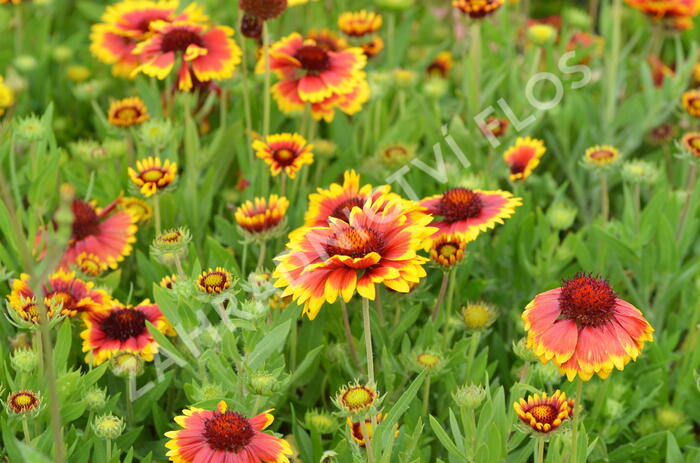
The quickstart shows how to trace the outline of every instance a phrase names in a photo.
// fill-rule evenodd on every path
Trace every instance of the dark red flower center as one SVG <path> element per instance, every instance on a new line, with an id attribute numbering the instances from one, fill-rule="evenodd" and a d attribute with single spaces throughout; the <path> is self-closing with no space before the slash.
<path id="1" fill-rule="evenodd" d="M 215 412 L 213 417 L 205 420 L 203 435 L 210 447 L 216 450 L 221 451 L 237 453 L 247 447 L 255 435 L 255 431 L 246 418 L 235 412 L 227 411 L 224 413 Z"/>
<path id="2" fill-rule="evenodd" d="M 31 410 L 37 406 L 39 402 L 38 397 L 34 393 L 27 391 L 22 391 L 12 395 L 8 400 L 8 405 L 15 413 L 19 413 Z"/>
<path id="3" fill-rule="evenodd" d="M 380 233 L 369 227 L 367 228 L 350 228 L 333 234 L 326 244 L 325 250 L 329 256 L 340 255 L 348 256 L 354 258 L 360 258 L 372 252 L 381 252 L 384 245 L 384 240 Z"/>
<path id="4" fill-rule="evenodd" d="M 523 173 L 526 169 L 530 161 L 535 155 L 535 148 L 528 146 L 520 147 L 519 152 L 512 158 L 510 166 L 510 174 L 518 174 Z"/>
<path id="5" fill-rule="evenodd" d="M 161 44 L 161 50 L 163 53 L 172 52 L 183 52 L 192 44 L 203 47 L 203 42 L 201 36 L 195 31 L 185 28 L 177 28 L 168 32 L 163 36 Z"/>
<path id="6" fill-rule="evenodd" d="M 612 316 L 616 301 L 616 294 L 605 280 L 582 274 L 578 274 L 572 280 L 564 281 L 559 298 L 559 302 L 563 317 L 573 321 L 580 326 L 598 326 L 604 323 Z"/>
<path id="7" fill-rule="evenodd" d="M 346 222 L 350 221 L 349 220 L 350 213 L 355 206 L 361 208 L 364 206 L 365 200 L 359 197 L 353 197 L 346 199 L 337 205 L 333 210 L 329 217 L 332 217 L 340 219 Z"/>
<path id="8" fill-rule="evenodd" d="M 477 193 L 469 189 L 459 187 L 451 189 L 444 193 L 437 208 L 438 214 L 443 217 L 445 221 L 450 223 L 480 216 L 481 211 L 484 206 L 483 202 Z"/>
<path id="9" fill-rule="evenodd" d="M 592 152 L 590 155 L 591 158 L 595 160 L 606 160 L 611 159 L 615 157 L 615 153 L 609 150 L 603 149 Z"/>
<path id="10" fill-rule="evenodd" d="M 71 207 L 74 218 L 72 226 L 72 238 L 78 241 L 82 240 L 89 236 L 93 236 L 99 234 L 100 228 L 100 223 L 99 218 L 95 210 L 91 205 L 84 201 L 76 200 L 72 203 Z"/>
<path id="11" fill-rule="evenodd" d="M 327 70 L 330 66 L 330 57 L 324 48 L 314 45 L 303 45 L 296 53 L 294 57 L 300 62 L 303 69 L 313 72 L 321 72 Z"/>
<path id="12" fill-rule="evenodd" d="M 102 330 L 108 338 L 123 341 L 136 337 L 144 333 L 146 329 L 146 316 L 141 310 L 127 309 L 116 309 L 111 311 L 107 317 L 103 321 L 101 325 Z"/>
<path id="13" fill-rule="evenodd" d="M 71 311 L 75 305 L 75 299 L 70 293 L 59 291 L 47 293 L 46 298 L 54 302 L 52 303 L 57 306 L 60 304 L 63 311 Z"/>
<path id="14" fill-rule="evenodd" d="M 686 141 L 687 146 L 695 156 L 699 156 L 700 158 L 700 135 L 692 135 L 694 136 L 689 136 L 685 138 L 685 143 Z"/>
<path id="15" fill-rule="evenodd" d="M 531 413 L 537 422 L 544 424 L 550 424 L 550 425 L 554 422 L 558 415 L 557 409 L 553 405 L 547 404 L 542 404 L 536 406 L 529 410 L 529 413 Z"/>
<path id="16" fill-rule="evenodd" d="M 288 166 L 293 163 L 297 156 L 296 151 L 286 148 L 282 148 L 274 151 L 273 153 L 273 157 L 277 163 L 284 167 L 284 166 Z"/>
<path id="17" fill-rule="evenodd" d="M 459 243 L 453 242 L 441 242 L 436 247 L 436 251 L 437 255 L 445 258 L 449 260 L 449 259 L 454 258 L 459 251 L 460 247 Z"/>

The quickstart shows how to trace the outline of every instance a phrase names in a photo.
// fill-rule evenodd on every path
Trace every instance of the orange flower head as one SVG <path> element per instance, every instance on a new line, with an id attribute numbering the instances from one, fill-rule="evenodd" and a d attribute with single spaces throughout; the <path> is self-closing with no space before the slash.
<path id="1" fill-rule="evenodd" d="M 136 162 L 136 169 L 128 168 L 129 177 L 143 195 L 149 197 L 169 187 L 175 180 L 177 173 L 177 163 L 166 160 L 163 163 L 159 157 L 149 157 Z"/>
<path id="2" fill-rule="evenodd" d="M 441 266 L 447 268 L 454 266 L 463 259 L 467 242 L 462 235 L 456 234 L 440 234 L 432 240 L 431 247 L 431 256 L 432 260 Z"/>
<path id="3" fill-rule="evenodd" d="M 427 259 L 417 254 L 426 239 L 437 230 L 428 226 L 432 218 L 423 212 L 419 206 L 381 196 L 377 199 L 367 201 L 362 207 L 352 206 L 347 222 L 333 217 L 326 226 L 304 227 L 290 234 L 287 253 L 276 258 L 278 265 L 273 275 L 276 279 L 275 286 L 284 288 L 283 297 L 292 295 L 297 303 L 304 304 L 304 312 L 311 319 L 315 318 L 325 302 L 334 303 L 340 295 L 347 303 L 356 291 L 361 297 L 373 300 L 375 296 L 375 285 L 382 284 L 399 292 L 407 293 L 410 289 L 410 283 L 416 283 L 427 274 L 423 268 Z"/>
<path id="4" fill-rule="evenodd" d="M 258 18 L 264 21 L 276 18 L 282 14 L 287 8 L 288 4 L 288 0 L 239 0 L 239 8 L 248 14 Z"/>
<path id="5" fill-rule="evenodd" d="M 313 145 L 307 143 L 306 139 L 297 133 L 282 133 L 270 135 L 264 140 L 254 140 L 252 145 L 257 157 L 261 159 L 270 166 L 271 175 L 275 176 L 283 171 L 288 176 L 293 179 L 296 175 L 303 165 L 312 164 L 314 159 L 312 151 Z"/>
<path id="6" fill-rule="evenodd" d="M 616 163 L 620 158 L 619 152 L 615 147 L 608 145 L 597 145 L 587 149 L 584 155 L 584 162 L 590 166 L 602 168 L 608 167 Z"/>
<path id="7" fill-rule="evenodd" d="M 439 230 L 434 234 L 460 234 L 468 241 L 475 239 L 479 234 L 495 227 L 496 223 L 503 223 L 504 219 L 511 217 L 515 212 L 515 208 L 522 204 L 521 199 L 508 192 L 499 190 L 492 191 L 472 190 L 467 188 L 457 187 L 448 190 L 442 194 L 429 197 L 424 199 L 421 204 L 431 215 L 442 218 L 430 224 Z"/>
<path id="8" fill-rule="evenodd" d="M 540 162 L 540 160 L 546 151 L 543 140 L 534 139 L 529 137 L 524 138 L 518 137 L 514 145 L 507 150 L 503 156 L 510 169 L 510 179 L 513 181 L 524 181 L 532 172 Z"/>
<path id="9" fill-rule="evenodd" d="M 449 72 L 453 66 L 453 57 L 451 51 L 441 51 L 435 58 L 427 68 L 427 73 L 430 75 L 437 75 L 443 78 L 447 77 Z"/>
<path id="10" fill-rule="evenodd" d="M 120 100 L 112 102 L 108 113 L 108 120 L 110 124 L 120 127 L 128 127 L 140 124 L 146 121 L 150 118 L 148 111 L 143 101 L 140 97 L 132 97 Z"/>
<path id="11" fill-rule="evenodd" d="M 312 30 L 308 32 L 307 39 L 314 42 L 319 47 L 327 51 L 334 52 L 338 52 L 348 48 L 348 44 L 346 40 L 338 35 L 334 32 L 328 29 L 321 29 L 319 30 Z"/>
<path id="12" fill-rule="evenodd" d="M 209 294 L 220 294 L 230 288 L 232 283 L 232 274 L 220 266 L 215 269 L 210 269 L 201 273 L 196 282 L 196 286 L 201 292 Z"/>
<path id="13" fill-rule="evenodd" d="M 464 13 L 474 19 L 480 19 L 492 14 L 502 6 L 505 0 L 453 0 L 452 5 L 456 7 Z"/>
<path id="14" fill-rule="evenodd" d="M 97 255 L 90 253 L 83 252 L 76 257 L 75 261 L 75 265 L 81 274 L 91 277 L 99 277 L 108 267 L 107 263 L 103 262 Z"/>
<path id="15" fill-rule="evenodd" d="M 379 54 L 383 50 L 384 46 L 384 41 L 380 37 L 376 36 L 370 39 L 369 41 L 362 44 L 360 46 L 368 59 L 373 57 Z"/>
<path id="16" fill-rule="evenodd" d="M 509 126 L 509 122 L 507 119 L 503 119 L 492 116 L 486 119 L 484 126 L 480 127 L 482 133 L 486 136 L 490 134 L 497 138 L 502 137 L 506 132 Z"/>
<path id="17" fill-rule="evenodd" d="M 258 236 L 263 237 L 267 235 L 276 233 L 282 226 L 285 215 L 289 205 L 287 198 L 276 195 L 271 195 L 269 199 L 260 197 L 245 202 L 235 211 L 235 219 L 238 225 L 246 232 L 253 237 Z"/>
<path id="18" fill-rule="evenodd" d="M 166 432 L 165 436 L 170 439 L 164 446 L 170 450 L 166 454 L 174 463 L 190 463 L 199 462 L 222 463 L 265 462 L 289 463 L 287 456 L 294 453 L 286 440 L 261 432 L 275 420 L 269 410 L 251 418 L 247 418 L 239 413 L 228 409 L 226 402 L 220 401 L 215 411 L 198 408 L 183 409 L 183 415 L 175 417 L 175 421 L 182 429 Z"/>
<path id="19" fill-rule="evenodd" d="M 374 12 L 369 12 L 364 9 L 357 12 L 346 12 L 341 14 L 338 20 L 338 27 L 344 34 L 350 37 L 360 37 L 374 33 L 382 26 L 382 16 Z"/>
<path id="20" fill-rule="evenodd" d="M 686 92 L 682 95 L 682 103 L 688 114 L 695 118 L 700 118 L 700 89 L 693 89 Z"/>
<path id="21" fill-rule="evenodd" d="M 353 421 L 349 416 L 347 419 L 347 424 L 353 438 L 360 447 L 365 447 L 365 438 L 361 421 Z M 369 439 L 371 440 L 373 436 L 373 428 L 372 421 L 369 417 L 364 420 L 365 428 L 367 431 Z M 375 418 L 375 422 L 378 426 L 385 418 L 385 415 L 378 413 Z M 397 423 L 394 437 L 398 437 L 399 433 L 398 424 Z"/>
<path id="22" fill-rule="evenodd" d="M 174 285 L 177 280 L 177 276 L 175 275 L 166 275 L 160 280 L 159 285 L 164 288 L 169 289 L 173 289 Z"/>
<path id="23" fill-rule="evenodd" d="M 20 417 L 25 417 L 28 415 L 32 415 L 37 412 L 38 412 L 41 406 L 41 398 L 35 392 L 28 390 L 22 390 L 10 394 L 7 399 L 6 404 L 7 409 L 12 415 Z"/>
<path id="24" fill-rule="evenodd" d="M 619 299 L 607 281 L 584 274 L 576 274 L 573 279 L 564 281 L 561 287 L 539 294 L 526 307 L 522 317 L 528 335 L 527 346 L 544 362 L 552 361 L 571 382 L 577 375 L 586 382 L 596 373 L 604 380 L 615 367 L 621 371 L 630 360 L 636 360 L 645 342 L 653 340 L 653 329 L 639 310 L 624 300 Z"/>
<path id="25" fill-rule="evenodd" d="M 657 20 L 668 19 L 672 20 L 679 19 L 691 18 L 697 14 L 700 10 L 700 2 L 697 0 L 625 0 L 628 5 Z"/>
<path id="26" fill-rule="evenodd" d="M 696 132 L 691 132 L 684 135 L 681 140 L 681 145 L 691 154 L 696 158 L 700 160 L 700 133 Z"/>
<path id="27" fill-rule="evenodd" d="M 168 22 L 156 21 L 150 25 L 153 34 L 134 48 L 133 53 L 142 63 L 131 72 L 132 76 L 141 73 L 163 80 L 169 75 L 178 61 L 177 80 L 178 88 L 183 91 L 190 91 L 196 83 L 203 83 L 232 77 L 235 67 L 240 63 L 241 51 L 232 38 L 234 30 L 225 26 L 216 26 L 209 29 L 204 25 L 183 21 Z"/>
<path id="28" fill-rule="evenodd" d="M 133 218 L 135 223 L 140 223 L 145 222 L 151 218 L 153 213 L 153 209 L 149 204 L 142 200 L 134 197 L 121 197 L 118 201 L 118 208 L 129 213 Z"/>
<path id="29" fill-rule="evenodd" d="M 541 395 L 528 396 L 527 399 L 521 398 L 513 404 L 514 409 L 517 415 L 523 423 L 539 434 L 547 434 L 552 432 L 559 428 L 565 420 L 572 417 L 574 412 L 574 401 L 566 398 L 566 394 L 557 389 L 554 394 L 549 398 L 545 392 Z"/>

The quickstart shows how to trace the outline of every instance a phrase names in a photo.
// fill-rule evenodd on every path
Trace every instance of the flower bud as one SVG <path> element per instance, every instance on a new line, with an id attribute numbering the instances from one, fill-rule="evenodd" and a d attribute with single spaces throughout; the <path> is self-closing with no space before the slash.
<path id="1" fill-rule="evenodd" d="M 538 361 L 538 358 L 531 349 L 527 348 L 527 339 L 524 337 L 515 342 L 512 343 L 512 349 L 514 354 L 518 357 L 524 361 L 528 363 L 534 363 Z"/>
<path id="2" fill-rule="evenodd" d="M 305 424 L 306 428 L 318 434 L 332 434 L 338 427 L 339 423 L 333 415 L 314 409 L 306 412 L 305 417 Z"/>
<path id="3" fill-rule="evenodd" d="M 545 45 L 551 43 L 555 41 L 557 37 L 557 30 L 552 26 L 548 24 L 534 24 L 528 28 L 527 32 L 527 36 L 528 40 L 535 44 L 540 46 Z"/>
<path id="4" fill-rule="evenodd" d="M 452 395 L 453 399 L 458 406 L 462 408 L 475 409 L 481 405 L 486 395 L 486 389 L 480 385 L 470 384 L 469 385 L 465 385 L 456 390 Z"/>
<path id="5" fill-rule="evenodd" d="M 58 45 L 54 47 L 51 52 L 51 55 L 54 60 L 58 62 L 64 62 L 70 59 L 73 55 L 73 50 L 71 47 L 63 45 Z"/>
<path id="6" fill-rule="evenodd" d="M 90 78 L 91 74 L 90 69 L 85 66 L 79 65 L 73 65 L 68 67 L 66 73 L 68 78 L 72 81 L 76 83 L 81 83 L 86 81 Z"/>
<path id="7" fill-rule="evenodd" d="M 127 351 L 121 351 L 110 358 L 110 367 L 114 375 L 123 378 L 136 377 L 142 374 L 144 369 L 144 360 L 140 355 Z"/>
<path id="8" fill-rule="evenodd" d="M 398 12 L 406 10 L 414 5 L 415 0 L 375 0 L 375 3 L 381 8 L 389 10 Z"/>
<path id="9" fill-rule="evenodd" d="M 657 181 L 659 172 L 657 166 L 650 162 L 641 160 L 636 160 L 623 163 L 622 174 L 623 179 L 631 183 L 648 184 L 652 184 Z"/>
<path id="10" fill-rule="evenodd" d="M 658 410 L 656 417 L 658 424 L 664 429 L 668 430 L 672 430 L 677 428 L 682 425 L 685 420 L 685 416 L 679 411 L 675 409 L 668 407 L 663 407 Z"/>
<path id="11" fill-rule="evenodd" d="M 169 143 L 172 137 L 173 128 L 172 124 L 169 120 L 157 119 L 151 119 L 142 124 L 139 129 L 139 138 L 145 146 L 151 149 L 161 149 Z"/>
<path id="12" fill-rule="evenodd" d="M 547 217 L 552 228 L 556 230 L 565 230 L 571 227 L 575 220 L 577 213 L 577 209 L 562 202 L 556 202 L 550 207 L 547 213 Z"/>
<path id="13" fill-rule="evenodd" d="M 93 430 L 98 437 L 105 440 L 114 440 L 120 437 L 125 428 L 125 424 L 123 419 L 110 414 L 96 417 L 93 423 Z"/>
<path id="14" fill-rule="evenodd" d="M 20 119 L 16 122 L 15 132 L 19 139 L 27 143 L 32 143 L 44 140 L 47 136 L 47 130 L 40 118 L 35 115 L 31 115 Z"/>
<path id="15" fill-rule="evenodd" d="M 34 70 L 38 65 L 37 61 L 35 57 L 30 55 L 19 55 L 14 59 L 14 64 L 17 69 L 22 72 L 30 72 Z"/>
<path id="16" fill-rule="evenodd" d="M 106 404 L 107 399 L 105 390 L 98 388 L 93 388 L 88 390 L 84 397 L 88 411 L 97 411 L 102 409 Z"/>
<path id="17" fill-rule="evenodd" d="M 38 354 L 32 349 L 19 349 L 14 351 L 11 357 L 11 363 L 16 372 L 23 373 L 30 373 L 34 371 L 38 364 Z"/>
<path id="18" fill-rule="evenodd" d="M 493 305 L 482 301 L 482 302 L 469 303 L 462 310 L 462 315 L 464 323 L 469 331 L 481 331 L 485 330 L 493 324 L 497 317 L 498 313 Z"/>
<path id="19" fill-rule="evenodd" d="M 279 390 L 280 385 L 276 376 L 266 371 L 258 371 L 250 374 L 247 379 L 247 384 L 250 390 L 255 394 L 265 396 L 271 395 Z"/>
<path id="20" fill-rule="evenodd" d="M 226 395 L 224 390 L 220 384 L 214 383 L 205 383 L 200 386 L 195 388 L 195 395 L 194 399 L 198 402 L 207 400 L 220 399 Z"/>

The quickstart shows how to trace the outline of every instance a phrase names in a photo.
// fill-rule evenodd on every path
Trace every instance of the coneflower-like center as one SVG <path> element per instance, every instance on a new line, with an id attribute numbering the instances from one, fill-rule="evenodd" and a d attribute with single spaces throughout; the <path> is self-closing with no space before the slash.
<path id="1" fill-rule="evenodd" d="M 126 106 L 118 109 L 114 114 L 114 118 L 120 121 L 126 121 L 124 122 L 132 121 L 136 119 L 141 115 L 141 111 L 137 108 L 132 106 Z"/>
<path id="2" fill-rule="evenodd" d="M 552 424 L 556 419 L 558 415 L 558 411 L 553 405 L 547 404 L 542 404 L 536 406 L 529 410 L 529 413 L 534 417 L 537 422 L 544 424 Z"/>
<path id="3" fill-rule="evenodd" d="M 146 329 L 146 316 L 141 310 L 125 309 L 117 309 L 110 312 L 108 316 L 104 319 L 101 325 L 102 330 L 108 338 L 121 341 L 125 341 L 129 339 L 143 334 Z"/>
<path id="4" fill-rule="evenodd" d="M 59 291 L 46 294 L 46 299 L 52 302 L 55 307 L 56 306 L 61 305 L 62 311 L 71 311 L 75 305 L 75 298 L 71 294 L 64 292 Z"/>
<path id="5" fill-rule="evenodd" d="M 175 230 L 161 234 L 158 238 L 158 240 L 164 243 L 175 244 L 180 243 L 183 237 L 182 234 L 179 230 Z"/>
<path id="6" fill-rule="evenodd" d="M 315 73 L 321 72 L 327 70 L 330 66 L 330 57 L 324 49 L 316 45 L 304 45 L 296 52 L 294 56 L 300 63 L 303 69 Z"/>
<path id="7" fill-rule="evenodd" d="M 220 451 L 237 453 L 246 448 L 255 435 L 255 431 L 246 418 L 235 412 L 227 411 L 224 413 L 214 412 L 214 416 L 205 420 L 203 435 L 211 448 Z"/>
<path id="8" fill-rule="evenodd" d="M 437 244 L 436 248 L 436 252 L 438 256 L 443 257 L 449 260 L 451 258 L 455 257 L 458 252 L 460 248 L 459 243 L 449 242 L 445 242 Z"/>
<path id="9" fill-rule="evenodd" d="M 612 161 L 616 157 L 616 153 L 610 150 L 604 149 L 600 149 L 590 153 L 590 158 L 595 161 L 602 163 L 606 163 Z"/>
<path id="10" fill-rule="evenodd" d="M 325 250 L 329 256 L 342 255 L 357 258 L 362 257 L 372 252 L 379 252 L 383 249 L 384 241 L 380 233 L 370 227 L 365 228 L 349 228 L 333 234 L 326 244 Z"/>
<path id="11" fill-rule="evenodd" d="M 444 193 L 438 205 L 438 214 L 442 216 L 446 222 L 454 222 L 479 216 L 484 205 L 483 202 L 477 193 L 470 189 L 458 187 L 451 189 Z"/>
<path id="12" fill-rule="evenodd" d="M 230 279 L 224 272 L 218 271 L 210 271 L 199 278 L 199 287 L 209 293 L 216 293 L 218 294 L 230 287 Z"/>
<path id="13" fill-rule="evenodd" d="M 91 205 L 84 201 L 76 200 L 72 203 L 71 208 L 74 218 L 72 225 L 72 238 L 79 241 L 84 239 L 89 236 L 97 235 L 100 230 L 100 223 L 99 218 L 95 210 Z"/>
<path id="14" fill-rule="evenodd" d="M 145 182 L 157 182 L 164 177 L 164 172 L 157 168 L 151 168 L 153 169 L 148 169 L 140 173 L 140 178 Z"/>
<path id="15" fill-rule="evenodd" d="M 426 368 L 433 368 L 438 365 L 440 361 L 440 357 L 436 355 L 428 353 L 420 353 L 416 359 L 417 363 Z"/>
<path id="16" fill-rule="evenodd" d="M 689 134 L 684 137 L 682 141 L 693 155 L 700 158 L 700 134 L 696 134 L 692 133 L 694 134 Z"/>
<path id="17" fill-rule="evenodd" d="M 353 386 L 344 391 L 340 398 L 340 401 L 343 407 L 351 411 L 354 410 L 363 409 L 368 407 L 372 404 L 376 397 L 376 392 L 364 386 Z"/>
<path id="18" fill-rule="evenodd" d="M 276 162 L 282 166 L 286 166 L 291 165 L 297 156 L 297 154 L 294 150 L 286 148 L 282 148 L 274 151 L 273 156 Z"/>
<path id="19" fill-rule="evenodd" d="M 383 154 L 385 158 L 390 160 L 395 156 L 403 156 L 409 153 L 406 148 L 402 146 L 398 145 L 394 145 L 389 147 L 384 150 Z"/>
<path id="20" fill-rule="evenodd" d="M 364 198 L 356 197 L 352 197 L 344 200 L 335 207 L 331 213 L 329 217 L 332 217 L 340 219 L 348 223 L 349 219 L 350 213 L 354 207 L 359 207 L 361 210 L 365 202 Z"/>
<path id="21" fill-rule="evenodd" d="M 559 298 L 559 302 L 563 317 L 573 321 L 580 326 L 599 326 L 611 318 L 616 302 L 616 294 L 606 281 L 586 275 L 576 275 L 572 280 L 564 281 Z"/>
<path id="22" fill-rule="evenodd" d="M 31 410 L 37 406 L 39 402 L 38 397 L 33 393 L 29 391 L 21 391 L 16 393 L 12 394 L 8 400 L 8 405 L 15 413 L 19 413 L 24 412 Z"/>
<path id="23" fill-rule="evenodd" d="M 161 44 L 161 51 L 165 53 L 170 52 L 185 52 L 188 46 L 193 44 L 203 48 L 203 42 L 201 36 L 197 33 L 189 29 L 183 28 L 177 28 L 179 29 L 174 29 L 168 32 L 163 36 Z"/>

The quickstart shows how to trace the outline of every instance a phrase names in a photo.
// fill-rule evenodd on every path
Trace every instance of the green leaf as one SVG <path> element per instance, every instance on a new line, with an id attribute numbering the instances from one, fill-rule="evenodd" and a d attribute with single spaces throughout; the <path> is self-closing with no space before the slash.
<path id="1" fill-rule="evenodd" d="M 429 417 L 429 422 L 432 429 L 438 439 L 445 449 L 451 454 L 466 461 L 466 456 L 459 450 L 455 444 L 450 438 L 447 433 L 438 421 L 431 415 Z"/>
<path id="2" fill-rule="evenodd" d="M 281 352 L 290 329 L 291 321 L 287 320 L 274 328 L 257 344 L 247 359 L 248 368 L 255 370 L 263 366 L 264 362 L 275 352 Z"/>

